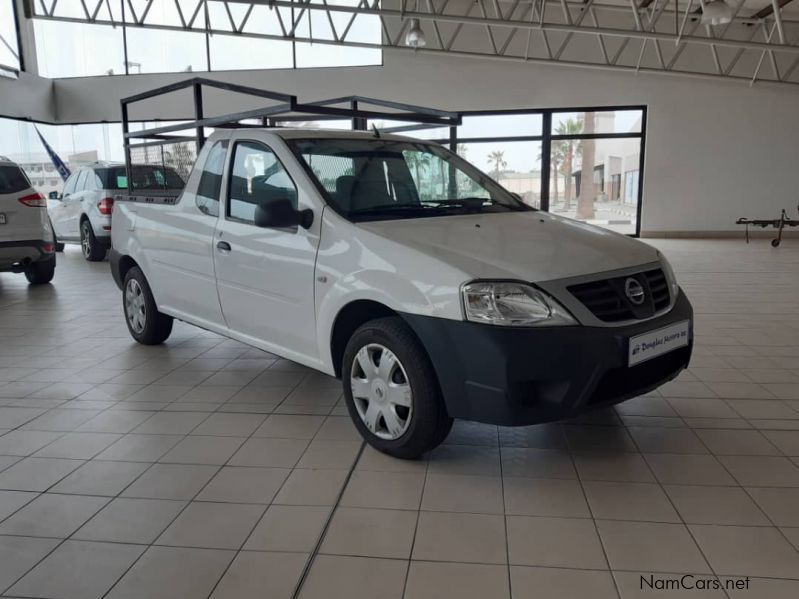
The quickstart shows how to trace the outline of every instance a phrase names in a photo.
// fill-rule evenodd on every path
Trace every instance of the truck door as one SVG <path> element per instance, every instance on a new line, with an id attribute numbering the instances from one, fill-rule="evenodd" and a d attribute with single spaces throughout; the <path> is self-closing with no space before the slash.
<path id="1" fill-rule="evenodd" d="M 300 209 L 314 208 L 310 195 L 300 191 L 291 174 L 290 168 L 299 169 L 290 153 L 283 145 L 245 137 L 247 132 L 235 133 L 229 160 L 225 207 L 216 232 L 214 254 L 218 290 L 223 313 L 229 328 L 237 333 L 251 337 L 264 347 L 291 359 L 306 363 L 318 361 L 314 301 L 314 277 L 315 259 L 319 241 L 319 210 L 311 228 L 307 230 L 298 226 L 280 229 L 259 227 L 253 223 L 256 205 L 287 197 Z"/>
<path id="2" fill-rule="evenodd" d="M 220 196 L 228 143 L 228 139 L 219 139 L 212 143 L 208 143 L 199 155 L 179 202 L 174 206 L 160 206 L 143 204 L 135 206 L 138 236 L 147 253 L 151 271 L 146 274 L 153 279 L 152 286 L 159 306 L 176 316 L 186 315 L 187 320 L 211 328 L 225 326 L 217 293 L 214 271 L 213 243 L 220 210 Z"/>

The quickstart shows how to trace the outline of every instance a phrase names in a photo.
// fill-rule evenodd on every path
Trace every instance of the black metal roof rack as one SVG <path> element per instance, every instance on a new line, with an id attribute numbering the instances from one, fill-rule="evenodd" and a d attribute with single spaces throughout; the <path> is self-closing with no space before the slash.
<path id="1" fill-rule="evenodd" d="M 384 119 L 408 124 L 385 129 L 388 131 L 407 131 L 438 127 L 452 127 L 461 124 L 460 113 L 355 95 L 305 103 L 300 103 L 295 95 L 288 94 L 199 77 L 195 77 L 121 99 L 123 138 L 126 171 L 130 189 L 137 188 L 149 196 L 142 201 L 156 201 L 152 197 L 176 196 L 175 190 L 148 184 L 141 180 L 148 168 L 158 166 L 173 169 L 185 180 L 206 139 L 205 128 L 275 127 L 285 123 L 313 120 L 319 121 L 349 119 L 353 130 L 367 130 L 368 119 Z M 192 110 L 190 119 L 175 119 L 179 122 L 131 131 L 130 105 L 187 89 L 192 89 Z M 239 94 L 270 103 L 257 108 L 215 116 L 206 116 L 204 108 L 204 88 Z M 176 133 L 191 131 L 190 135 Z M 241 122 L 256 120 L 254 123 Z"/>

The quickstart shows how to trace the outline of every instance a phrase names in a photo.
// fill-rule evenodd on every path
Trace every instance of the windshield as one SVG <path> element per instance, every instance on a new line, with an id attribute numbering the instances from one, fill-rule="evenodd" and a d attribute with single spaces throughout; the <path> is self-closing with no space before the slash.
<path id="1" fill-rule="evenodd" d="M 133 189 L 151 190 L 156 189 L 182 189 L 186 184 L 174 168 L 168 167 L 133 164 L 132 168 L 133 172 Z M 124 165 L 94 169 L 102 182 L 102 189 L 117 190 L 126 189 L 130 187 Z"/>
<path id="2" fill-rule="evenodd" d="M 376 139 L 300 139 L 287 141 L 315 179 L 330 205 L 340 214 L 352 221 L 435 217 L 455 214 L 508 212 L 533 210 L 468 163 L 439 145 L 430 143 Z"/>

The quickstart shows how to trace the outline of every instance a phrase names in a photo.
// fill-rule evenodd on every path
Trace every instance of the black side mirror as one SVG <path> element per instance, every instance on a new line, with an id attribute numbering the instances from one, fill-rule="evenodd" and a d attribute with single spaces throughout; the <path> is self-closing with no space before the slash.
<path id="1" fill-rule="evenodd" d="M 298 211 L 288 197 L 281 197 L 272 201 L 261 203 L 256 206 L 254 216 L 254 224 L 259 227 L 268 228 L 285 228 L 301 226 L 307 230 L 313 222 L 313 212 L 309 209 Z"/>
<path id="2" fill-rule="evenodd" d="M 58 200 L 60 199 L 60 195 L 58 191 L 50 191 L 48 195 L 48 199 L 54 200 Z"/>

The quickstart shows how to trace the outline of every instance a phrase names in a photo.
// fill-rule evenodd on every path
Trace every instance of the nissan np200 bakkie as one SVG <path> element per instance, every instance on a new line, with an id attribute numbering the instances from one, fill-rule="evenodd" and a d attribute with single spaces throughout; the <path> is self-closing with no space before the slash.
<path id="1" fill-rule="evenodd" d="M 119 201 L 113 214 L 111 268 L 122 291 L 124 311 L 131 335 L 142 344 L 158 344 L 167 339 L 176 318 L 340 378 L 349 412 L 361 435 L 375 448 L 397 457 L 414 458 L 443 442 L 456 418 L 506 425 L 524 425 L 567 417 L 644 393 L 675 377 L 689 362 L 692 346 L 692 309 L 666 259 L 653 247 L 616 233 L 533 209 L 460 157 L 436 143 L 380 133 L 250 128 L 217 131 L 206 141 L 181 194 L 171 203 Z"/>

